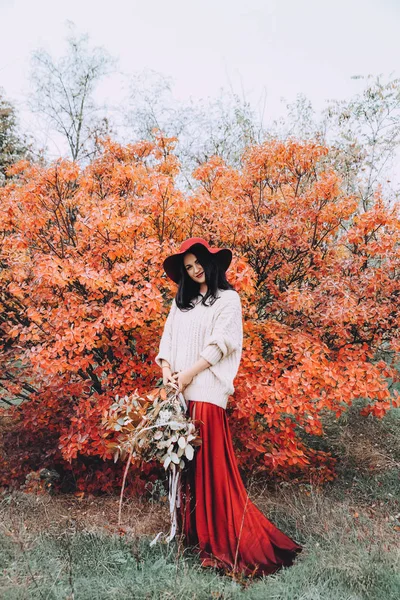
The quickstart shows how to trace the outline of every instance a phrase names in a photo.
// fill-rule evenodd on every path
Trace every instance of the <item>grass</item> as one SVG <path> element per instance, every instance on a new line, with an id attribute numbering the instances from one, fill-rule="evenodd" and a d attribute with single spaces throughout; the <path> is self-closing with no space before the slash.
<path id="1" fill-rule="evenodd" d="M 125 501 L 123 528 L 119 530 L 117 522 L 118 497 L 80 498 L 72 496 L 37 496 L 20 492 L 4 492 L 0 500 L 0 597 L 5 600 L 40 599 L 54 600 L 135 599 L 179 599 L 368 600 L 397 600 L 400 596 L 400 409 L 392 410 L 382 420 L 358 417 L 356 405 L 338 420 L 327 418 L 324 442 L 339 458 L 337 479 L 322 490 L 311 485 L 277 484 L 273 487 L 251 485 L 250 493 L 253 500 L 275 524 L 305 547 L 292 567 L 243 585 L 214 571 L 201 568 L 197 556 L 184 549 L 179 541 L 150 547 L 149 542 L 158 531 L 168 529 L 168 511 L 165 502 L 136 499 Z"/>

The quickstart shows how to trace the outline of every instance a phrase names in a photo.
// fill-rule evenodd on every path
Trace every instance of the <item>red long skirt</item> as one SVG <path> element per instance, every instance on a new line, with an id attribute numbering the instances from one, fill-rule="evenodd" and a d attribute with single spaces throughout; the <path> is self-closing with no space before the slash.
<path id="1" fill-rule="evenodd" d="M 199 428 L 202 444 L 196 451 L 195 459 L 189 463 L 182 482 L 180 522 L 186 546 L 199 548 L 202 565 L 220 568 L 226 571 L 248 575 L 269 575 L 284 566 L 290 566 L 297 554 L 302 551 L 302 547 L 271 523 L 249 499 L 238 469 L 225 409 L 209 403 L 188 400 L 188 408 L 191 418 L 195 407 L 195 422 Z"/>

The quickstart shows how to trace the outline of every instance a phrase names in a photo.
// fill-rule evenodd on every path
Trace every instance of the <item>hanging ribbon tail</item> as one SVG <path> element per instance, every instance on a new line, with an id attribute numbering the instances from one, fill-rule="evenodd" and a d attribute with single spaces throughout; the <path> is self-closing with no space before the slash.
<path id="1" fill-rule="evenodd" d="M 174 463 L 169 470 L 169 503 L 171 524 L 169 533 L 165 540 L 168 544 L 175 537 L 177 529 L 177 510 L 181 505 L 181 472 L 176 467 Z M 154 546 L 163 534 L 161 530 L 150 543 L 150 546 Z"/>
<path id="2" fill-rule="evenodd" d="M 177 529 L 177 508 L 180 502 L 179 495 L 180 471 L 173 465 L 170 471 L 169 476 L 169 497 L 170 507 L 171 527 L 170 532 L 166 540 L 168 544 L 175 536 Z"/>
<path id="3" fill-rule="evenodd" d="M 178 478 L 176 496 L 176 507 L 179 508 L 181 507 L 181 483 L 180 470 L 178 473 Z"/>
<path id="4" fill-rule="evenodd" d="M 160 537 L 163 533 L 161 530 L 150 543 L 150 547 L 154 546 L 156 544 Z"/>

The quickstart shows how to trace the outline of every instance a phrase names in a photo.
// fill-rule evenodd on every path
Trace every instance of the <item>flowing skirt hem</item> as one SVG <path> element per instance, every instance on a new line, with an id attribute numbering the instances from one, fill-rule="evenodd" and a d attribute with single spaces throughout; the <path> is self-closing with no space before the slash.
<path id="1" fill-rule="evenodd" d="M 185 472 L 182 484 L 180 522 L 185 545 L 199 551 L 202 566 L 215 568 L 230 573 L 240 573 L 248 576 L 272 574 L 281 568 L 291 566 L 295 558 L 303 550 L 302 546 L 286 535 L 264 516 L 249 498 L 239 472 L 225 410 L 213 404 L 199 401 L 188 401 L 189 414 L 193 418 L 195 404 L 195 420 L 200 430 L 202 443 Z"/>

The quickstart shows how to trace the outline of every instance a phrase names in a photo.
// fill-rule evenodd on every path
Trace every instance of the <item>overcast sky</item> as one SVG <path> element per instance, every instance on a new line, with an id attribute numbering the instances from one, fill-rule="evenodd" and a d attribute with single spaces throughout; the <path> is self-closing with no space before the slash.
<path id="1" fill-rule="evenodd" d="M 119 68 L 126 73 L 136 73 L 148 68 L 173 78 L 175 96 L 180 99 L 217 96 L 221 87 L 243 94 L 255 107 L 265 95 L 267 120 L 277 117 L 283 110 L 282 97 L 292 102 L 298 93 L 304 93 L 319 111 L 327 99 L 349 97 L 362 87 L 361 82 L 350 79 L 352 75 L 380 74 L 400 76 L 400 0 L 338 0 L 334 2 L 319 0 L 113 0 L 70 0 L 63 2 L 52 0 L 0 0 L 0 85 L 10 99 L 17 103 L 25 123 L 30 120 L 23 102 L 28 88 L 29 58 L 34 48 L 43 47 L 56 57 L 65 52 L 66 20 L 74 21 L 80 34 L 87 31 L 93 44 L 103 46 L 119 60 Z M 117 102 L 122 96 L 121 86 L 108 83 L 101 88 L 102 100 Z"/>

